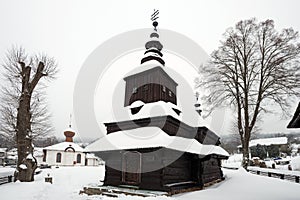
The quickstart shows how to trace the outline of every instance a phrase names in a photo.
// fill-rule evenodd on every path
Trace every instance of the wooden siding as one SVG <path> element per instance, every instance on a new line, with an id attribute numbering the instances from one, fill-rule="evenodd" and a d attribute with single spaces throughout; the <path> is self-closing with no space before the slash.
<path id="1" fill-rule="evenodd" d="M 167 166 L 163 169 L 163 184 L 164 186 L 168 184 L 178 183 L 183 182 L 192 181 L 192 166 L 190 154 L 184 153 L 183 155 L 174 162 Z M 173 152 L 169 150 L 167 150 L 165 156 L 166 159 L 168 153 Z"/>
<path id="2" fill-rule="evenodd" d="M 140 152 L 142 156 L 142 172 L 146 172 L 140 174 L 141 180 L 137 186 L 141 189 L 157 190 L 166 191 L 171 191 L 179 189 L 184 189 L 192 187 L 201 187 L 205 184 L 222 178 L 223 176 L 220 164 L 220 160 L 212 156 L 208 156 L 201 159 L 196 154 L 177 152 L 179 151 L 163 148 L 149 148 L 145 149 L 132 149 L 131 152 Z M 103 158 L 106 162 L 106 167 L 104 185 L 120 186 L 126 184 L 122 180 L 122 171 L 115 169 L 122 166 L 122 156 L 125 151 L 111 151 L 109 152 L 98 152 L 97 155 Z M 155 170 L 151 172 L 152 167 L 156 167 Z M 159 165 L 162 168 L 157 168 Z"/>
<path id="3" fill-rule="evenodd" d="M 204 184 L 223 178 L 223 174 L 221 168 L 221 164 L 220 160 L 211 156 L 207 156 L 201 163 L 202 167 L 201 171 L 202 181 L 203 185 Z"/>
<path id="4" fill-rule="evenodd" d="M 156 67 L 151 69 L 131 76 L 124 78 L 126 82 L 125 93 L 125 99 L 124 106 L 128 106 L 135 101 L 140 100 L 146 103 L 161 101 L 170 102 L 177 104 L 176 91 L 177 84 L 161 67 Z M 165 91 L 164 88 L 162 88 L 165 87 Z"/>

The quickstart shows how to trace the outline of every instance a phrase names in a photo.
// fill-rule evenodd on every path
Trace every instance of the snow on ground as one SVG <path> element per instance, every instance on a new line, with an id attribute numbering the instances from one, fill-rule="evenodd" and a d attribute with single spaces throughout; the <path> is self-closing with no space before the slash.
<path id="1" fill-rule="evenodd" d="M 35 182 L 23 183 L 19 182 L 0 185 L 0 200 L 20 200 L 18 199 L 26 200 L 57 200 L 61 199 L 66 200 L 70 200 L 72 199 L 77 200 L 88 199 L 87 196 L 79 195 L 79 191 L 85 186 L 91 183 L 99 184 L 99 180 L 103 180 L 104 170 L 104 166 L 98 167 L 64 167 L 48 169 L 43 169 L 41 174 L 35 175 Z M 44 182 L 44 178 L 49 174 L 53 177 L 53 184 L 47 183 Z"/>
<path id="2" fill-rule="evenodd" d="M 290 182 L 278 179 L 256 175 L 248 173 L 242 169 L 234 170 L 223 169 L 226 179 L 219 183 L 209 187 L 203 190 L 175 195 L 171 197 L 162 196 L 160 197 L 148 197 L 146 198 L 121 195 L 118 199 L 123 200 L 196 200 L 200 199 L 211 200 L 242 200 L 265 200 L 269 199 L 276 200 L 299 200 L 300 192 L 300 184 Z M 79 195 L 79 191 L 85 186 L 90 184 L 95 185 L 99 183 L 99 180 L 103 180 L 104 168 L 100 166 L 101 167 L 64 167 L 49 169 L 44 169 L 42 173 L 36 176 L 36 181 L 31 183 L 21 183 L 19 182 L 0 185 L 0 196 L 1 200 L 36 200 L 40 199 L 47 200 L 56 200 L 60 199 L 67 200 L 117 200 L 117 198 L 95 195 L 96 196 Z M 44 178 L 49 173 L 53 178 L 53 184 L 47 183 L 44 182 Z"/>
<path id="3" fill-rule="evenodd" d="M 222 166 L 224 167 L 231 168 L 238 168 L 240 167 L 242 162 L 243 156 L 242 154 L 232 154 L 234 155 L 230 155 L 230 156 L 227 160 L 223 160 L 222 162 Z"/>
<path id="4" fill-rule="evenodd" d="M 280 160 L 276 160 L 279 161 L 290 161 L 290 164 L 287 164 L 282 165 L 277 163 L 277 165 L 273 159 L 265 160 L 264 161 L 266 165 L 268 168 L 272 168 L 272 165 L 275 164 L 275 168 L 279 170 L 286 171 L 288 170 L 289 166 L 290 165 L 291 165 L 293 171 L 300 171 L 300 156 L 296 156 L 292 157 L 283 158 Z M 230 156 L 227 160 L 223 160 L 222 163 L 222 167 L 229 168 L 238 168 L 241 166 L 242 160 L 242 154 L 232 154 L 234 155 L 230 155 Z"/>
<path id="5" fill-rule="evenodd" d="M 198 199 L 213 200 L 239 200 L 243 199 L 244 200 L 265 200 L 269 199 L 276 200 L 299 200 L 300 194 L 300 184 L 293 183 L 286 181 L 278 179 L 256 175 L 251 174 L 246 172 L 244 169 L 240 168 L 239 170 L 228 170 L 224 169 L 226 176 L 226 180 L 218 184 L 212 186 L 202 191 L 192 192 L 187 194 L 179 195 L 176 197 L 181 200 L 194 200 Z"/>

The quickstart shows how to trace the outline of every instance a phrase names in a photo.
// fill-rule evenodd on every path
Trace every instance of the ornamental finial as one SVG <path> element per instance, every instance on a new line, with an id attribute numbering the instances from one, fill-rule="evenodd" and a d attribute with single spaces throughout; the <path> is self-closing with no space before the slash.
<path id="1" fill-rule="evenodd" d="M 158 26 L 158 22 L 156 20 L 160 17 L 158 16 L 159 14 L 159 10 L 154 9 L 154 13 L 151 15 L 151 19 L 153 22 L 154 30 L 157 31 L 157 28 L 156 27 Z"/>

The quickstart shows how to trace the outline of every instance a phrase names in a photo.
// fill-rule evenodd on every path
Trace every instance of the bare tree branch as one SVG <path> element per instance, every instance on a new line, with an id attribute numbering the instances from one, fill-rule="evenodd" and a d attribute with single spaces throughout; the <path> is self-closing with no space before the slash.
<path id="1" fill-rule="evenodd" d="M 44 80 L 52 80 L 57 72 L 57 65 L 54 59 L 42 54 L 28 56 L 22 47 L 14 47 L 7 52 L 5 59 L 2 65 L 4 72 L 2 76 L 4 80 L 4 84 L 1 90 L 2 94 L 1 97 L 0 110 L 1 114 L 0 119 L 0 134 L 8 138 L 13 138 L 9 141 L 14 141 L 18 149 L 18 166 L 21 164 L 26 164 L 28 170 L 23 170 L 18 167 L 19 174 L 16 178 L 22 181 L 33 181 L 33 173 L 36 167 L 36 163 L 34 161 L 26 159 L 28 155 L 33 153 L 32 140 L 49 134 L 53 129 L 50 120 L 50 115 L 47 109 L 47 105 L 45 101 L 45 97 L 43 83 Z"/>

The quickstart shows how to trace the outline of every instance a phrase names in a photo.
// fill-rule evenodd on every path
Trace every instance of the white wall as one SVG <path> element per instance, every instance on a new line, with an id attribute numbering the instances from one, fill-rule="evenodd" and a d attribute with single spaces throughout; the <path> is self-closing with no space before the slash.
<path id="1" fill-rule="evenodd" d="M 99 164 L 99 163 L 98 159 L 94 158 L 90 158 L 88 159 L 87 160 L 87 165 L 90 166 L 98 166 Z"/>
<path id="2" fill-rule="evenodd" d="M 46 157 L 46 161 L 45 163 L 52 166 L 74 166 L 74 161 L 76 162 L 77 158 L 77 155 L 80 154 L 81 156 L 81 163 L 76 163 L 75 165 L 78 166 L 84 166 L 85 164 L 85 154 L 82 152 L 72 152 L 66 151 L 68 152 L 63 151 L 51 150 L 47 150 Z M 56 162 L 56 159 L 57 153 L 61 153 L 61 162 L 59 163 Z"/>

